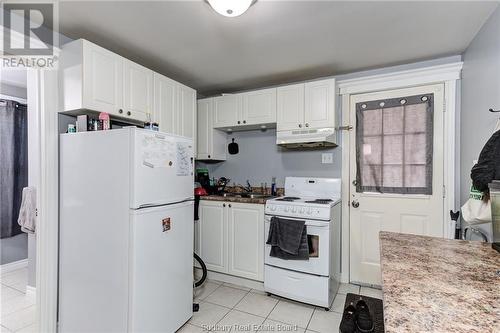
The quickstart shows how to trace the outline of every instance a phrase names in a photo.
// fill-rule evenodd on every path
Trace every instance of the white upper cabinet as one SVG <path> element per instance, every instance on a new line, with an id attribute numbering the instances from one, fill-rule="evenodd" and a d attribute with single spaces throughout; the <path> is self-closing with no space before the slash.
<path id="1" fill-rule="evenodd" d="M 153 111 L 153 72 L 150 70 L 129 60 L 124 60 L 124 111 L 126 115 L 139 120 L 146 121 Z"/>
<path id="2" fill-rule="evenodd" d="M 71 108 L 81 108 L 83 107 L 87 109 L 98 110 L 112 114 L 119 114 L 119 110 L 123 110 L 123 89 L 122 85 L 123 79 L 123 59 L 115 54 L 94 44 L 88 43 L 83 49 L 83 98 L 72 101 L 67 101 L 66 105 Z M 72 84 L 69 81 L 70 77 L 67 77 L 68 81 L 65 84 Z M 69 94 L 65 97 L 72 98 L 73 96 Z M 68 74 L 72 71 L 69 68 Z M 73 103 L 73 107 L 69 106 Z"/>
<path id="3" fill-rule="evenodd" d="M 323 80 L 305 83 L 305 128 L 324 128 L 335 127 L 335 79 L 326 79 L 328 80 Z"/>
<path id="4" fill-rule="evenodd" d="M 216 128 L 232 126 L 236 126 L 242 123 L 240 119 L 241 113 L 241 95 L 236 94 L 234 95 L 227 95 L 216 97 L 214 99 L 214 127 Z"/>
<path id="5" fill-rule="evenodd" d="M 271 88 L 237 94 L 225 95 L 214 98 L 214 127 L 226 129 L 253 129 L 260 128 L 260 126 L 273 127 L 276 122 L 276 88 Z"/>
<path id="6" fill-rule="evenodd" d="M 176 119 L 175 114 L 177 109 L 176 106 L 176 82 L 162 75 L 155 73 L 154 76 L 154 96 L 153 121 L 158 123 L 160 131 L 168 133 L 175 133 L 177 130 Z"/>
<path id="7" fill-rule="evenodd" d="M 191 88 L 181 84 L 177 84 L 178 108 L 179 111 L 178 116 L 178 134 L 184 136 L 192 138 L 196 143 L 196 91 Z"/>
<path id="8" fill-rule="evenodd" d="M 242 96 L 242 112 L 240 121 L 244 124 L 249 125 L 253 125 L 271 123 L 276 123 L 276 88 L 272 88 L 243 93 Z"/>
<path id="9" fill-rule="evenodd" d="M 88 110 L 98 112 L 106 112 L 125 121 L 129 120 L 133 123 L 151 121 L 159 123 L 160 130 L 169 133 L 181 135 L 193 138 L 196 144 L 196 90 L 181 84 L 90 42 L 82 38 L 64 45 L 62 49 L 59 69 L 61 93 L 60 98 L 61 112 L 77 115 L 87 113 Z"/>
<path id="10" fill-rule="evenodd" d="M 301 128 L 304 123 L 304 100 L 305 84 L 301 83 L 302 84 L 297 84 L 280 87 L 277 90 L 277 131 L 286 130 L 293 130 Z"/>
<path id="11" fill-rule="evenodd" d="M 290 130 L 310 129 L 325 128 L 331 128 L 335 127 L 335 79 L 322 80 L 291 85 L 278 88 L 277 97 L 277 131 Z"/>
<path id="12" fill-rule="evenodd" d="M 197 125 L 198 129 L 197 142 L 197 153 L 196 158 L 199 160 L 214 160 L 221 161 L 226 160 L 226 133 L 216 129 L 214 129 L 213 121 L 214 115 L 214 98 L 210 98 L 206 99 L 198 100 L 197 115 Z"/>

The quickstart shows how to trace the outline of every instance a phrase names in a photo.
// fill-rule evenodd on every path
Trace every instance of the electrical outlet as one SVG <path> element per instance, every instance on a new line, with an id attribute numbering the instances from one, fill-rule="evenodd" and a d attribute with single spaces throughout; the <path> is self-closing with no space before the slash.
<path id="1" fill-rule="evenodd" d="M 332 164 L 333 162 L 333 153 L 322 153 L 322 164 Z"/>

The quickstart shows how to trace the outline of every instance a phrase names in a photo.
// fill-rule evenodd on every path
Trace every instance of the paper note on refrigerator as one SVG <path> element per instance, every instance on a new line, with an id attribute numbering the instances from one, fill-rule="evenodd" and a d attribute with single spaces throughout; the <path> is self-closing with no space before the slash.
<path id="1" fill-rule="evenodd" d="M 190 147 L 189 143 L 183 142 L 178 142 L 177 145 L 177 161 L 176 165 L 177 169 L 177 175 L 180 176 L 188 176 L 192 174 L 192 163 L 191 159 L 190 154 L 191 147 Z"/>
<path id="2" fill-rule="evenodd" d="M 144 136 L 142 144 L 142 151 L 143 165 L 151 168 L 168 167 L 172 166 L 175 158 L 175 145 L 173 142 L 166 140 L 164 136 L 156 135 L 147 135 L 149 136 Z"/>

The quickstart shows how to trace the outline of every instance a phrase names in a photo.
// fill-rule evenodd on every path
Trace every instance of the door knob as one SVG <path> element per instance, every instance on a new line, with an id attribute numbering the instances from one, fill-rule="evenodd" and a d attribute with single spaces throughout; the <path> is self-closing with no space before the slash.
<path id="1" fill-rule="evenodd" d="M 352 207 L 354 208 L 358 208 L 359 206 L 359 202 L 357 200 L 353 200 L 352 203 Z"/>

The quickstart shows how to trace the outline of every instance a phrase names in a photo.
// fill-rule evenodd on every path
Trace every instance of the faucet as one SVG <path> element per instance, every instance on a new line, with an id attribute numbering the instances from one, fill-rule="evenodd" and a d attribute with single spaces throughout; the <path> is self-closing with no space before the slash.
<path id="1" fill-rule="evenodd" d="M 242 188 L 242 190 L 248 193 L 249 193 L 253 192 L 252 186 L 251 185 L 248 179 L 246 182 L 246 185 L 244 186 L 240 184 L 236 185 Z"/>

